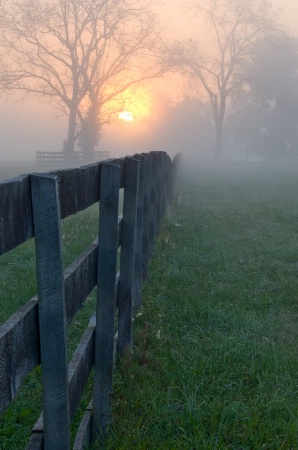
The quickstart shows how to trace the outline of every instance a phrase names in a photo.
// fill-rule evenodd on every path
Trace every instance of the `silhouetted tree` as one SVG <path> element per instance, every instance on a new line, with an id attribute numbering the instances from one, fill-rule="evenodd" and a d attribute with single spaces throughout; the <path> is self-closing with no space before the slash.
<path id="1" fill-rule="evenodd" d="M 183 71 L 189 78 L 194 92 L 203 88 L 209 97 L 213 112 L 216 133 L 214 155 L 215 159 L 220 159 L 222 151 L 222 142 L 223 128 L 227 106 L 227 100 L 233 91 L 244 82 L 240 68 L 244 60 L 250 58 L 251 51 L 256 42 L 275 32 L 276 28 L 276 19 L 269 0 L 254 0 L 250 1 L 238 0 L 198 0 L 193 2 L 192 9 L 199 19 L 205 19 L 208 26 L 209 45 L 201 48 L 200 42 L 194 39 L 190 40 L 186 43 L 181 43 L 171 48 L 171 61 L 181 67 Z"/>
<path id="2" fill-rule="evenodd" d="M 87 113 L 86 117 L 83 118 L 81 125 L 81 132 L 79 136 L 78 141 L 79 146 L 84 153 L 84 163 L 90 163 L 94 161 L 93 155 L 95 146 L 98 144 L 100 138 L 101 126 L 99 118 L 99 114 L 96 107 L 90 106 Z"/>
<path id="3" fill-rule="evenodd" d="M 150 0 L 139 2 L 135 0 L 54 0 L 47 2 L 40 0 L 24 0 L 13 2 L 4 2 L 1 9 L 0 30 L 0 89 L 7 92 L 18 91 L 26 95 L 36 94 L 44 101 L 53 102 L 55 113 L 68 114 L 68 132 L 64 148 L 66 159 L 71 160 L 76 139 L 86 124 L 86 117 L 95 111 L 104 111 L 104 106 L 133 84 L 147 78 L 160 76 L 161 71 L 152 54 L 159 40 L 155 31 L 155 16 L 150 10 Z"/>

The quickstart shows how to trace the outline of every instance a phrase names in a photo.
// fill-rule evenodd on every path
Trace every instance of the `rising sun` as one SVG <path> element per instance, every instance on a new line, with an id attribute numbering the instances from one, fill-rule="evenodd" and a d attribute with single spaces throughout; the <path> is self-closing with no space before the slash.
<path id="1" fill-rule="evenodd" d="M 134 117 L 132 113 L 128 111 L 124 111 L 119 114 L 119 119 L 121 119 L 127 121 L 133 121 L 134 119 Z"/>

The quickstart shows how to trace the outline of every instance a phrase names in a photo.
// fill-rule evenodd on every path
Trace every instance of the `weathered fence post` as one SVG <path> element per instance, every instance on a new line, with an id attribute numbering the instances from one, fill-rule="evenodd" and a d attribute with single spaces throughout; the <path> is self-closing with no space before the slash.
<path id="1" fill-rule="evenodd" d="M 173 203 L 173 178 L 174 180 L 173 173 L 173 163 L 171 159 L 169 158 L 168 157 L 167 168 L 167 181 L 168 179 L 167 186 L 167 193 L 169 205 Z"/>
<path id="2" fill-rule="evenodd" d="M 93 409 L 92 438 L 93 442 L 102 437 L 106 430 L 110 417 L 110 412 L 112 389 L 114 334 L 116 295 L 117 250 L 118 246 L 118 208 L 121 170 L 119 166 L 111 163 L 103 163 L 101 170 L 100 197 L 100 211 L 98 245 L 98 277 L 96 318 L 94 380 L 93 401 Z"/>
<path id="3" fill-rule="evenodd" d="M 164 152 L 161 152 L 160 157 L 161 175 L 161 179 L 160 198 L 160 202 L 161 218 L 163 219 L 165 212 L 165 178 L 164 167 L 165 163 L 164 158 L 165 155 Z"/>
<path id="4" fill-rule="evenodd" d="M 134 273 L 133 277 L 134 281 L 133 286 L 133 300 L 134 302 L 133 307 L 135 312 L 140 309 L 142 301 L 141 297 L 142 283 L 142 271 L 143 249 L 143 231 L 144 199 L 144 173 L 145 157 L 141 155 L 136 155 L 135 158 L 140 162 L 139 169 L 139 184 L 138 193 L 137 208 L 136 231 L 135 248 L 134 269 Z"/>
<path id="5" fill-rule="evenodd" d="M 151 157 L 147 154 L 143 154 L 144 158 L 144 185 L 143 208 L 143 235 L 142 254 L 143 252 L 142 261 L 142 276 L 143 282 L 146 278 L 148 273 L 149 247 L 149 239 L 150 217 L 150 201 L 151 189 L 150 185 L 151 163 Z"/>
<path id="6" fill-rule="evenodd" d="M 31 175 L 31 181 L 36 257 L 38 289 L 38 305 L 42 370 L 43 400 L 44 450 L 66 450 L 70 448 L 69 433 L 70 420 L 69 415 L 68 372 L 67 361 L 66 336 L 66 323 L 64 293 L 64 284 L 61 245 L 60 210 L 58 196 L 57 177 L 48 175 Z"/>
<path id="7" fill-rule="evenodd" d="M 135 250 L 136 228 L 136 219 L 138 196 L 139 174 L 139 168 L 140 162 L 132 158 L 126 158 L 124 169 L 124 194 L 123 215 L 121 233 L 120 279 L 119 279 L 118 302 L 118 352 L 121 356 L 127 348 L 131 348 L 132 342 L 132 322 L 133 300 L 133 281 Z"/>
<path id="8" fill-rule="evenodd" d="M 157 162 L 156 165 L 157 169 L 156 178 L 156 193 L 157 191 L 156 198 L 156 218 L 155 235 L 159 234 L 161 224 L 162 214 L 162 210 L 161 206 L 162 204 L 161 200 L 162 192 L 162 178 L 161 180 L 162 174 L 161 157 L 161 153 L 159 152 L 155 152 L 155 157 Z"/>
<path id="9" fill-rule="evenodd" d="M 157 186 L 157 158 L 155 153 L 151 151 L 150 156 L 151 160 L 150 171 L 150 194 L 149 217 L 149 255 L 151 258 L 153 251 L 156 233 L 156 208 Z"/>

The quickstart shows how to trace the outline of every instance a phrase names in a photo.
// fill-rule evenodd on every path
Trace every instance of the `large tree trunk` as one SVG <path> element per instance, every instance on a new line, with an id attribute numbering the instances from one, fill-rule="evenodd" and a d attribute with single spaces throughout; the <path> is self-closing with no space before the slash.
<path id="1" fill-rule="evenodd" d="M 214 153 L 214 159 L 217 160 L 221 160 L 222 152 L 222 140 L 223 124 L 217 123 L 215 124 L 216 130 L 215 144 Z"/>
<path id="2" fill-rule="evenodd" d="M 222 154 L 223 129 L 224 122 L 225 116 L 225 105 L 226 99 L 225 92 L 223 92 L 220 97 L 220 101 L 219 110 L 217 109 L 217 105 L 213 108 L 214 112 L 215 129 L 216 133 L 215 139 L 214 158 L 216 160 L 221 160 Z"/>
<path id="3" fill-rule="evenodd" d="M 73 165 L 76 163 L 75 158 L 74 150 L 76 138 L 77 118 L 79 103 L 78 96 L 79 98 L 79 93 L 77 68 L 75 66 L 73 69 L 73 83 L 72 98 L 69 107 L 68 135 L 67 140 L 65 143 L 63 151 L 64 151 L 64 163 L 68 165 Z"/>
<path id="4" fill-rule="evenodd" d="M 80 146 L 83 151 L 84 157 L 84 163 L 88 164 L 94 162 L 94 150 L 99 140 L 100 130 L 99 132 L 98 109 L 96 102 L 89 107 L 87 115 L 85 119 L 82 123 L 82 132 L 79 141 Z"/>
<path id="5" fill-rule="evenodd" d="M 74 107 L 70 112 L 68 124 L 68 132 L 67 141 L 65 141 L 63 150 L 64 154 L 64 162 L 67 164 L 74 164 L 74 149 L 76 137 L 76 110 Z"/>

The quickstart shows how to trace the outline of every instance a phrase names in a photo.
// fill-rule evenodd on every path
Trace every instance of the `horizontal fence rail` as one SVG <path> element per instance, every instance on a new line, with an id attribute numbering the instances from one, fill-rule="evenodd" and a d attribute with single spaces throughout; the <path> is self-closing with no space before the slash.
<path id="1" fill-rule="evenodd" d="M 40 174 L 31 174 L 0 182 L 0 256 L 33 237 L 35 241 L 38 294 L 11 316 L 0 328 L 0 415 L 15 397 L 26 376 L 38 365 L 42 366 L 43 412 L 33 428 L 27 449 L 65 450 L 70 449 L 70 426 L 91 371 L 94 366 L 93 398 L 79 427 L 74 446 L 75 450 L 84 448 L 104 435 L 110 418 L 113 367 L 116 347 L 120 355 L 132 347 L 132 316 L 141 307 L 141 286 L 147 275 L 149 259 L 153 252 L 155 239 L 168 206 L 174 200 L 178 156 L 172 160 L 165 152 L 152 152 L 118 159 L 113 159 L 75 169 L 68 169 Z M 83 210 L 99 201 L 99 223 L 98 238 L 64 272 L 62 267 L 61 236 L 61 219 Z M 97 286 L 97 298 L 96 309 L 69 364 L 67 364 L 66 329 L 95 286 Z M 124 192 L 122 217 L 118 217 L 119 191 L 122 187 Z M 117 259 L 120 250 L 120 270 L 117 274 Z M 115 317 L 117 317 L 117 340 L 115 341 Z"/>

